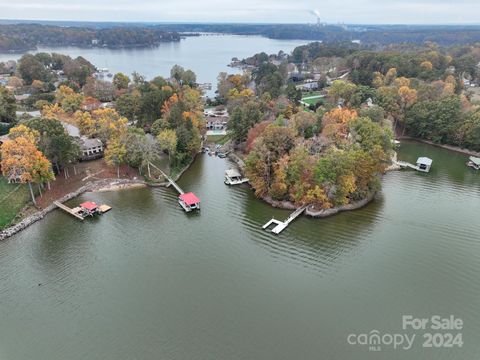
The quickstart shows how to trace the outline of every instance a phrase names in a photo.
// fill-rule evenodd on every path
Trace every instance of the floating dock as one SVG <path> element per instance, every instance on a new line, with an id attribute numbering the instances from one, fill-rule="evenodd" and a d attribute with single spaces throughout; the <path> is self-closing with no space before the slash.
<path id="1" fill-rule="evenodd" d="M 294 211 L 284 222 L 280 221 L 273 218 L 262 227 L 265 230 L 269 228 L 272 224 L 273 224 L 277 225 L 270 231 L 274 233 L 274 234 L 278 234 L 284 230 L 290 223 L 303 213 L 307 207 L 308 206 L 302 206 Z"/>
<path id="2" fill-rule="evenodd" d="M 88 216 L 93 216 L 96 214 L 103 214 L 111 210 L 113 208 L 108 205 L 103 204 L 99 206 L 93 202 L 87 202 L 80 204 L 80 206 L 74 208 L 70 208 L 67 206 L 57 201 L 53 201 L 54 205 L 80 220 L 84 220 Z"/>
<path id="3" fill-rule="evenodd" d="M 168 176 L 160 169 L 154 165 L 149 164 L 158 170 L 168 181 L 170 186 L 171 184 L 179 194 L 178 201 L 180 205 L 186 212 L 190 212 L 194 210 L 200 210 L 200 200 L 193 192 L 185 193 L 181 187 L 172 179 Z"/>
<path id="4" fill-rule="evenodd" d="M 467 162 L 467 166 L 474 168 L 476 170 L 480 170 L 480 158 L 475 157 L 471 156 L 470 158 L 469 156 L 469 161 Z"/>
<path id="5" fill-rule="evenodd" d="M 416 165 L 403 161 L 396 161 L 395 163 L 402 168 L 409 168 L 422 172 L 429 172 L 431 168 L 433 161 L 432 159 L 425 157 L 418 157 Z"/>
<path id="6" fill-rule="evenodd" d="M 228 185 L 237 185 L 249 182 L 249 179 L 242 176 L 237 170 L 233 169 L 229 169 L 225 171 L 225 179 L 224 183 Z"/>
<path id="7" fill-rule="evenodd" d="M 84 218 L 81 214 L 80 216 L 81 208 L 77 207 L 72 209 L 61 203 L 57 201 L 54 201 L 54 203 L 57 207 L 61 209 L 80 220 L 84 221 Z"/>
<path id="8" fill-rule="evenodd" d="M 396 164 L 403 168 L 410 168 L 416 170 L 417 170 L 417 166 L 413 164 L 403 161 L 396 161 Z"/>

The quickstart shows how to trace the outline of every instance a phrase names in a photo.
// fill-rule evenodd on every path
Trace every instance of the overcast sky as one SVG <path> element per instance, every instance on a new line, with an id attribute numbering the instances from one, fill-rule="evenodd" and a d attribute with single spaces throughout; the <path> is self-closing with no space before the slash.
<path id="1" fill-rule="evenodd" d="M 299 0 L 141 0 L 0 0 L 0 18 L 7 19 L 77 20 L 100 21 L 196 22 L 236 22 L 303 23 L 316 21 L 312 11 L 316 9 L 320 12 L 322 21 L 330 23 L 399 24 L 480 24 L 480 0 Z"/>

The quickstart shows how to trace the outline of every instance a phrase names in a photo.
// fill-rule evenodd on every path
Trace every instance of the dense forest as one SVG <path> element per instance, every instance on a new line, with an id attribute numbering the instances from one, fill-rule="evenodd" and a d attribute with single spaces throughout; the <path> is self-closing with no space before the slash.
<path id="1" fill-rule="evenodd" d="M 228 135 L 232 148 L 245 160 L 245 171 L 257 195 L 265 199 L 312 205 L 319 210 L 350 204 L 372 195 L 380 186 L 379 177 L 391 163 L 393 137 L 408 136 L 480 151 L 480 47 L 475 45 L 442 47 L 430 42 L 420 45 L 393 44 L 381 49 L 362 44 L 315 42 L 295 48 L 291 54 L 257 54 L 240 62 L 250 65 L 243 74 L 221 73 L 218 78 L 217 97 L 209 103 L 228 109 Z M 169 79 L 158 77 L 148 81 L 135 72 L 131 77 L 118 73 L 110 81 L 94 78 L 95 67 L 82 57 L 74 58 L 58 54 L 25 54 L 12 69 L 8 81 L 9 91 L 0 87 L 0 101 L 4 109 L 0 114 L 2 122 L 10 129 L 18 120 L 38 131 L 43 131 L 39 125 L 16 119 L 13 94 L 30 93 L 19 105 L 42 110 L 43 119 L 61 120 L 77 125 L 83 135 L 101 139 L 107 146 L 106 159 L 111 165 L 127 164 L 144 169 L 161 151 L 168 155 L 171 168 L 178 169 L 188 163 L 199 150 L 205 123 L 202 112 L 204 104 L 193 72 L 176 65 L 172 68 Z M 52 157 L 45 148 L 44 153 L 53 165 L 64 161 Z M 110 102 L 115 109 L 100 109 L 101 102 Z"/>
<path id="2" fill-rule="evenodd" d="M 379 46 L 404 43 L 417 44 L 422 44 L 428 41 L 445 46 L 480 42 L 480 26 L 416 26 L 398 25 L 394 26 L 350 25 L 274 24 L 157 24 L 87 23 L 63 22 L 59 23 L 51 22 L 33 24 L 26 22 L 13 23 L 4 21 L 0 28 L 0 51 L 24 51 L 34 49 L 39 45 L 54 46 L 65 46 L 72 45 L 86 47 L 94 46 L 117 47 L 128 47 L 153 46 L 166 41 L 179 41 L 181 36 L 177 33 L 199 33 L 203 32 L 246 35 L 258 35 L 276 39 L 291 39 L 320 40 L 324 42 L 344 42 L 359 41 L 364 44 L 373 44 Z"/>
<path id="3" fill-rule="evenodd" d="M 128 26 L 96 29 L 98 28 L 78 27 L 63 27 L 50 25 L 28 24 L 9 24 L 7 25 L 0 25 L 0 51 L 25 51 L 34 49 L 38 46 L 75 46 L 86 47 L 97 46 L 114 48 L 121 47 L 136 47 L 155 46 L 162 42 L 175 41 L 179 41 L 180 37 L 178 33 L 166 31 L 157 28 Z"/>
<path id="4" fill-rule="evenodd" d="M 379 177 L 390 164 L 393 137 L 407 136 L 480 151 L 480 106 L 478 86 L 480 82 L 480 47 L 474 45 L 442 47 L 430 42 L 420 45 L 393 44 L 381 49 L 372 46 L 347 43 L 323 43 L 317 42 L 295 48 L 291 54 L 257 54 L 238 62 L 247 66 L 248 71 L 243 76 L 223 74 L 219 77 L 217 101 L 226 105 L 231 115 L 229 129 L 237 150 L 244 158 L 246 164 L 245 171 L 257 195 L 267 200 L 286 201 L 296 204 L 312 204 L 320 210 L 353 203 L 366 198 L 380 187 Z"/>
<path id="5" fill-rule="evenodd" d="M 341 42 L 359 40 L 363 43 L 370 44 L 386 45 L 398 43 L 422 44 L 427 41 L 431 41 L 441 45 L 466 44 L 480 41 L 480 26 L 432 26 L 396 25 L 327 25 L 299 24 L 158 24 L 154 27 L 166 31 L 189 32 L 202 32 L 225 33 L 247 35 L 259 35 L 276 39 L 290 39 L 321 40 L 325 42 Z"/>

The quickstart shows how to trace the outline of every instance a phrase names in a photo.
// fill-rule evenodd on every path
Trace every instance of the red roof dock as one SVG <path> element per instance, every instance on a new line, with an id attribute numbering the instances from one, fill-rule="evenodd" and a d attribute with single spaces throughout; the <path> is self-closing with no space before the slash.
<path id="1" fill-rule="evenodd" d="M 89 211 L 95 211 L 98 207 L 98 205 L 94 202 L 85 202 L 80 204 L 80 207 L 85 209 Z"/>
<path id="2" fill-rule="evenodd" d="M 190 193 L 186 193 L 179 195 L 179 198 L 189 206 L 191 206 L 200 203 L 200 199 L 192 192 L 188 192 Z"/>
<path id="3" fill-rule="evenodd" d="M 183 193 L 179 195 L 178 199 L 179 203 L 183 209 L 187 212 L 191 212 L 193 210 L 199 210 L 200 208 L 200 200 L 194 193 L 190 192 L 188 193 Z"/>

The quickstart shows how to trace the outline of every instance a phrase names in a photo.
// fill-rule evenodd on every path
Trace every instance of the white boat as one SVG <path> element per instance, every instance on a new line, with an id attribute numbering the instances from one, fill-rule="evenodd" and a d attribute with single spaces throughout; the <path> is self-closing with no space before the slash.
<path id="1" fill-rule="evenodd" d="M 230 185 L 237 185 L 248 182 L 249 180 L 248 178 L 244 178 L 237 170 L 233 169 L 229 169 L 225 171 L 225 184 Z"/>

